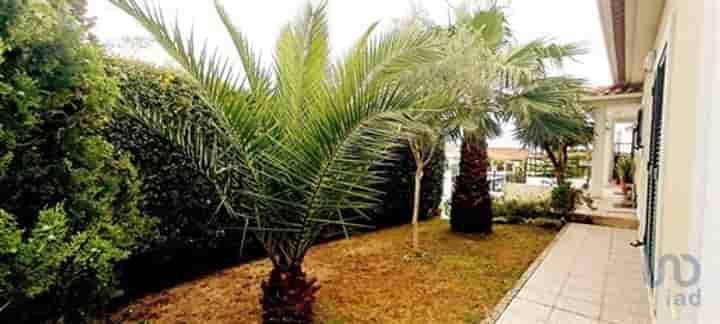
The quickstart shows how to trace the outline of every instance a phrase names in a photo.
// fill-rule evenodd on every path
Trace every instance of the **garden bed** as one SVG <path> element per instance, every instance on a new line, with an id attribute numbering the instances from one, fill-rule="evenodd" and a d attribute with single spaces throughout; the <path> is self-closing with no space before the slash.
<path id="1" fill-rule="evenodd" d="M 409 257 L 411 229 L 409 225 L 379 231 L 321 245 L 312 248 L 306 259 L 305 268 L 310 275 L 317 276 L 322 287 L 318 294 L 319 299 L 316 307 L 317 323 L 478 323 L 487 315 L 555 236 L 556 231 L 525 225 L 496 225 L 491 236 L 460 235 L 449 232 L 449 225 L 444 220 L 437 219 L 421 224 L 421 244 L 426 254 L 420 257 Z M 259 286 L 271 268 L 265 259 L 226 269 L 161 292 L 148 295 L 120 309 L 112 315 L 113 321 L 130 323 L 146 321 L 152 323 L 258 323 L 260 318 Z"/>

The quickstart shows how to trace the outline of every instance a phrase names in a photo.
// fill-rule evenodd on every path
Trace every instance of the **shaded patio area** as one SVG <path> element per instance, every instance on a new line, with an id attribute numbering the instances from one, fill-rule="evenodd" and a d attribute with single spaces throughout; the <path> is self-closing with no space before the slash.
<path id="1" fill-rule="evenodd" d="M 636 231 L 607 227 L 572 223 L 568 225 L 545 254 L 528 271 L 523 282 L 510 293 L 504 305 L 499 306 L 494 323 L 507 324 L 555 323 L 560 324 L 610 324 L 641 324 L 650 323 L 650 317 L 647 292 L 643 279 L 642 250 L 631 247 L 629 243 L 635 239 Z"/>

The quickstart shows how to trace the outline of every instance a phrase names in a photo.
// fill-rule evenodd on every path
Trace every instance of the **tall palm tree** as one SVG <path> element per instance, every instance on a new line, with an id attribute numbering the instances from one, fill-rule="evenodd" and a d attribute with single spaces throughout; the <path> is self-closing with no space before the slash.
<path id="1" fill-rule="evenodd" d="M 452 201 L 451 227 L 453 231 L 489 233 L 492 231 L 492 216 L 491 199 L 487 177 L 489 164 L 488 151 L 488 139 L 500 133 L 499 121 L 510 115 L 504 113 L 506 101 L 502 99 L 509 94 L 519 92 L 536 79 L 544 77 L 551 66 L 559 66 L 566 59 L 582 53 L 581 49 L 575 44 L 554 44 L 544 40 L 538 40 L 523 44 L 515 44 L 511 38 L 512 34 L 505 13 L 502 8 L 493 3 L 489 7 L 478 10 L 461 10 L 456 14 L 457 22 L 450 29 L 451 42 L 460 41 L 465 44 L 475 44 L 471 53 L 467 54 L 474 61 L 461 63 L 462 72 L 457 75 L 457 90 L 461 100 L 453 114 L 455 134 L 459 134 L 462 128 L 462 142 L 460 168 Z"/>
<path id="2" fill-rule="evenodd" d="M 263 322 L 268 323 L 310 323 L 317 285 L 302 270 L 303 260 L 309 248 L 327 226 L 354 226 L 342 218 L 344 210 L 361 214 L 378 203 L 380 193 L 374 188 L 385 179 L 372 166 L 388 159 L 388 154 L 408 136 L 408 112 L 421 107 L 443 106 L 448 96 L 430 96 L 413 85 L 397 80 L 415 67 L 438 59 L 442 54 L 431 34 L 413 29 L 393 31 L 373 36 L 376 25 L 371 26 L 344 58 L 332 63 L 329 57 L 328 28 L 325 4 L 314 7 L 308 4 L 298 19 L 284 27 L 278 40 L 272 68 L 266 67 L 251 48 L 247 39 L 232 23 L 228 14 L 217 0 L 215 6 L 237 49 L 241 71 L 220 53 L 198 45 L 193 33 L 185 35 L 177 24 L 170 24 L 158 6 L 136 0 L 108 0 L 142 24 L 199 85 L 215 122 L 211 130 L 200 128 L 191 121 L 176 121 L 164 119 L 150 110 L 133 108 L 131 114 L 182 148 L 215 186 L 225 209 L 242 224 L 242 242 L 248 233 L 254 235 L 263 245 L 273 265 L 269 278 L 262 285 Z"/>

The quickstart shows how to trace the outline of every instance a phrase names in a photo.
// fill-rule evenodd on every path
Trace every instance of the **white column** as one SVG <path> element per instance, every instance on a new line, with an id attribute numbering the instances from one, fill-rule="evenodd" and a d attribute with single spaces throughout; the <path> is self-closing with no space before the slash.
<path id="1" fill-rule="evenodd" d="M 606 124 L 610 128 L 606 130 L 607 136 L 605 144 L 605 154 L 606 160 L 604 166 L 604 186 L 607 186 L 613 176 L 612 172 L 613 172 L 615 152 L 615 141 L 616 121 L 606 118 Z"/>
<path id="2" fill-rule="evenodd" d="M 606 128 L 606 111 L 601 108 L 594 111 L 595 127 L 595 141 L 593 145 L 592 160 L 592 166 L 591 185 L 590 189 L 592 197 L 601 197 L 604 188 L 607 182 L 606 173 L 606 167 L 608 158 L 606 153 L 608 136 Z"/>

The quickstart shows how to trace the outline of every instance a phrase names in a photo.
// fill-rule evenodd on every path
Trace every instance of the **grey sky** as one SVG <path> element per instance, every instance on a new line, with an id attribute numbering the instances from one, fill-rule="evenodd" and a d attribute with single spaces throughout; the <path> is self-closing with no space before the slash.
<path id="1" fill-rule="evenodd" d="M 591 53 L 580 58 L 580 62 L 567 64 L 565 72 L 588 80 L 591 85 L 610 85 L 611 79 L 595 0 L 508 0 L 511 24 L 518 41 L 522 42 L 545 37 L 561 42 L 584 42 Z M 387 24 L 410 13 L 413 2 L 426 9 L 434 21 L 445 23 L 448 19 L 448 6 L 446 0 L 329 0 L 330 35 L 333 54 L 338 55 L 347 50 L 372 22 L 378 21 Z M 270 60 L 273 46 L 282 25 L 296 16 L 305 0 L 223 0 L 226 8 L 233 20 L 249 37 L 254 47 L 262 52 L 266 61 Z M 232 45 L 215 13 L 212 0 L 154 0 L 161 5 L 170 17 L 177 15 L 182 26 L 187 28 L 194 27 L 197 35 L 206 37 L 211 45 L 218 46 L 229 55 L 233 54 Z M 95 34 L 105 43 L 119 43 L 124 37 L 147 36 L 140 26 L 105 0 L 89 0 L 90 15 L 98 18 Z M 140 58 L 157 63 L 164 63 L 168 59 L 156 46 L 137 53 Z M 491 142 L 491 146 L 517 146 L 508 132 L 504 136 Z M 449 0 L 455 6 L 464 0 Z"/>

